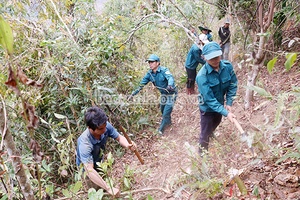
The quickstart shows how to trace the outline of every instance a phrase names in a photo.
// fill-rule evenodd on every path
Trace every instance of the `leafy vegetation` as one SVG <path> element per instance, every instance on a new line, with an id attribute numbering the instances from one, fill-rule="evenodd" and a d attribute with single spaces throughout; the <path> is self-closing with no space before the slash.
<path id="1" fill-rule="evenodd" d="M 95 9 L 94 1 L 86 0 L 69 1 L 46 0 L 42 1 L 6 1 L 0 3 L 0 70 L 0 92 L 2 103 L 1 111 L 6 109 L 6 114 L 1 120 L 14 138 L 15 145 L 20 154 L 22 165 L 26 166 L 26 175 L 29 179 L 36 198 L 54 198 L 61 196 L 72 198 L 77 196 L 83 188 L 80 170 L 76 169 L 75 158 L 76 139 L 85 128 L 83 121 L 83 114 L 87 107 L 98 105 L 105 109 L 104 104 L 108 103 L 118 117 L 117 119 L 107 112 L 112 122 L 121 122 L 132 134 L 135 139 L 148 136 L 134 134 L 140 130 L 154 127 L 157 116 L 156 105 L 131 104 L 125 100 L 137 84 L 146 71 L 145 58 L 152 53 L 160 55 L 163 66 L 169 67 L 176 77 L 179 88 L 183 88 L 185 79 L 184 66 L 185 56 L 192 42 L 187 33 L 190 27 L 196 27 L 201 24 L 208 25 L 217 20 L 215 15 L 208 21 L 202 18 L 212 6 L 200 1 L 113 1 L 109 1 L 104 9 Z M 1 190 L 1 198 L 24 198 L 21 185 L 11 184 L 11 180 L 15 180 L 18 169 L 1 150 L 1 178 L 6 186 L 11 186 Z M 195 183 L 184 185 L 205 194 L 211 198 L 222 190 L 221 184 L 223 180 L 203 176 L 202 169 L 197 169 L 199 174 L 187 180 Z M 256 30 L 255 17 L 255 1 L 234 1 L 235 16 L 246 29 Z M 279 100 L 274 126 L 277 126 L 283 114 L 292 113 L 291 119 L 299 119 L 299 87 L 282 94 L 282 99 L 293 95 L 294 99 L 288 106 Z M 299 19 L 299 11 L 294 1 L 284 1 L 275 15 L 274 25 L 270 32 L 281 30 L 290 15 Z M 126 166 L 126 172 L 122 180 L 122 189 L 130 190 L 134 181 L 132 169 Z M 286 53 L 285 66 L 288 71 L 297 63 L 298 52 Z M 297 149 L 286 153 L 277 163 L 289 158 L 299 159 L 299 138 L 295 135 Z M 102 190 L 95 191 L 91 189 L 88 193 L 88 199 L 100 199 L 105 198 Z M 264 97 L 272 99 L 272 95 L 264 89 L 257 86 L 248 87 Z M 104 174 L 109 174 L 109 168 L 114 163 L 110 153 L 107 161 L 101 164 Z M 273 71 L 278 58 L 272 55 L 267 67 L 269 73 Z M 116 156 L 122 155 L 122 150 L 113 144 L 109 149 Z M 154 93 L 149 85 L 141 94 Z M 219 5 L 228 7 L 228 1 L 219 1 Z M 235 41 L 247 40 L 242 33 Z M 10 79 L 15 80 L 14 85 L 5 84 Z M 276 37 L 281 37 L 282 32 L 278 31 Z M 228 13 L 223 9 L 221 17 Z M 0 139 L 4 140 L 4 130 Z M 149 194 L 147 199 L 153 199 Z"/>

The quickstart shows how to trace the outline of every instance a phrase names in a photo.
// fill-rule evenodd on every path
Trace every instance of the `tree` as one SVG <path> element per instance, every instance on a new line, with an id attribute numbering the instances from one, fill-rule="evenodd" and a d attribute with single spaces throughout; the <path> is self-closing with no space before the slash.
<path id="1" fill-rule="evenodd" d="M 271 57 L 276 54 L 274 47 L 281 45 L 282 33 L 282 29 L 288 16 L 292 16 L 297 10 L 296 2 L 292 0 L 286 0 L 277 2 L 273 0 L 264 1 L 260 0 L 220 0 L 215 4 L 218 8 L 219 12 L 219 18 L 229 15 L 241 26 L 242 26 L 241 31 L 244 37 L 244 49 L 247 45 L 247 49 L 251 51 L 250 53 L 252 61 L 249 65 L 250 69 L 248 73 L 247 85 L 245 97 L 245 109 L 250 109 L 253 98 L 253 86 L 255 86 L 259 72 L 266 63 L 266 59 L 271 59 L 266 57 L 267 54 L 272 54 Z M 272 62 L 270 66 L 274 66 L 276 61 L 271 58 Z M 215 3 L 205 0 L 213 4 Z M 232 8 L 228 7 L 232 6 Z"/>
<path id="2" fill-rule="evenodd" d="M 266 53 L 266 33 L 268 30 L 270 26 L 274 16 L 275 2 L 275 0 L 270 0 L 267 2 L 262 1 L 264 0 L 257 0 L 257 16 L 259 35 L 258 33 L 259 38 L 258 45 L 254 44 L 256 46 L 252 53 L 252 56 L 254 60 L 253 63 L 252 71 L 249 72 L 247 82 L 247 86 L 245 98 L 245 108 L 249 110 L 253 97 L 253 90 L 250 88 L 255 85 L 258 73 L 263 66 Z M 269 5 L 268 7 L 265 5 Z"/>
<path id="3" fill-rule="evenodd" d="M 2 135 L 1 150 L 2 152 L 2 143 L 5 146 L 8 153 L 8 155 L 11 159 L 13 168 L 20 187 L 23 194 L 24 199 L 29 200 L 35 200 L 34 196 L 30 181 L 27 176 L 25 170 L 24 166 L 21 161 L 21 156 L 18 151 L 16 147 L 15 142 L 11 133 L 8 127 L 8 122 L 6 112 L 5 103 L 0 92 L 1 97 L 0 112 L 0 128 L 2 131 Z M 13 53 L 13 38 L 12 31 L 9 24 L 0 16 L 0 44 L 7 52 L 8 56 L 11 56 Z M 10 74 L 9 79 L 6 84 L 13 88 L 17 96 L 20 96 L 19 90 L 16 86 L 16 81 L 14 78 L 13 72 L 10 66 L 7 67 Z M 15 195 L 9 192 L 7 191 L 9 195 Z M 12 198 L 12 196 L 9 197 Z"/>

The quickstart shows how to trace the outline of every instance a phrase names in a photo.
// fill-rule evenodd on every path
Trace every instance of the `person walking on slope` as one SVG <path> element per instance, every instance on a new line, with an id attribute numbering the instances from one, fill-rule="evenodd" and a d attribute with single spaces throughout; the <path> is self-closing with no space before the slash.
<path id="1" fill-rule="evenodd" d="M 142 90 L 144 86 L 150 82 L 158 89 L 161 94 L 160 101 L 160 108 L 162 115 L 162 120 L 158 131 L 161 136 L 164 132 L 167 126 L 171 125 L 171 115 L 177 95 L 177 87 L 176 89 L 174 78 L 168 68 L 161 66 L 160 65 L 160 59 L 157 55 L 153 54 L 145 61 L 149 64 L 150 69 L 142 79 L 139 84 L 139 86 L 135 91 L 134 90 L 129 98 L 130 99 L 136 95 Z"/>
<path id="2" fill-rule="evenodd" d="M 218 33 L 219 36 L 221 41 L 220 44 L 220 45 L 222 49 L 222 55 L 221 59 L 228 60 L 229 56 L 230 46 L 230 35 L 231 35 L 229 27 L 230 23 L 228 20 L 226 22 L 225 20 L 224 26 L 220 27 Z"/>
<path id="3" fill-rule="evenodd" d="M 228 117 L 231 122 L 233 122 L 233 118 L 236 118 L 232 111 L 232 107 L 233 101 L 237 91 L 237 79 L 232 65 L 229 61 L 221 60 L 222 51 L 218 43 L 214 42 L 210 42 L 203 46 L 203 54 L 206 60 L 206 62 L 200 70 L 197 75 L 196 80 L 198 86 L 199 94 L 200 119 L 201 118 L 200 124 L 201 128 L 199 144 L 200 143 L 199 151 L 201 154 L 203 150 L 208 150 L 209 138 L 213 136 L 213 132 L 221 122 L 222 116 Z"/>
<path id="4" fill-rule="evenodd" d="M 203 64 L 202 65 L 206 62 L 205 61 L 202 55 L 202 51 L 203 45 L 209 42 L 207 39 L 207 36 L 203 34 L 202 33 L 199 37 L 199 40 L 198 45 L 194 44 L 191 47 L 187 55 L 185 65 L 186 70 L 187 74 L 187 86 L 186 84 L 187 90 L 187 94 L 190 95 L 195 93 L 195 80 L 197 73 L 196 71 L 199 64 Z"/>
<path id="5" fill-rule="evenodd" d="M 115 128 L 109 123 L 106 115 L 103 110 L 98 107 L 94 106 L 87 109 L 85 116 L 85 121 L 87 128 L 80 136 L 77 140 L 76 157 L 76 163 L 79 167 L 82 163 L 89 179 L 86 179 L 87 186 L 90 188 L 95 188 L 97 191 L 100 187 L 107 191 L 110 195 L 117 196 L 120 192 L 120 190 L 105 182 L 98 172 L 100 171 L 97 165 L 98 162 L 102 162 L 104 152 L 108 137 L 110 137 L 118 141 L 121 146 L 132 151 L 136 150 L 136 145 L 133 141 L 130 145 L 125 137 L 117 132 Z"/>

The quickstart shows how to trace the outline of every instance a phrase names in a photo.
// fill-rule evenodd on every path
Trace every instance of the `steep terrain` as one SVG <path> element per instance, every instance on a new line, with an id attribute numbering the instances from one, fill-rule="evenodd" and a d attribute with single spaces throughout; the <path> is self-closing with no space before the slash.
<path id="1" fill-rule="evenodd" d="M 296 146 L 297 141 L 292 136 L 293 131 L 299 135 L 300 121 L 291 122 L 286 111 L 282 116 L 279 125 L 275 127 L 274 122 L 278 105 L 277 95 L 283 91 L 291 91 L 292 86 L 300 86 L 300 74 L 297 66 L 288 72 L 279 65 L 271 75 L 263 68 L 258 84 L 272 94 L 274 98 L 270 100 L 255 94 L 252 109 L 247 111 L 243 109 L 244 86 L 246 82 L 246 69 L 235 69 L 239 80 L 239 88 L 237 98 L 234 105 L 235 113 L 239 122 L 249 136 L 248 141 L 252 140 L 254 153 L 249 149 L 248 145 L 234 125 L 224 117 L 215 134 L 216 138 L 210 141 L 209 156 L 201 158 L 197 152 L 200 128 L 200 118 L 196 95 L 188 97 L 182 89 L 179 94 L 172 116 L 173 124 L 162 137 L 150 132 L 145 131 L 136 142 L 145 161 L 142 166 L 133 154 L 128 153 L 121 159 L 117 159 L 114 167 L 116 176 L 121 178 L 124 173 L 125 164 L 130 166 L 135 174 L 132 191 L 133 199 L 147 199 L 147 194 L 156 199 L 210 199 L 230 199 L 234 197 L 238 199 L 298 199 L 300 195 L 299 189 L 300 165 L 295 159 L 288 159 L 276 164 L 277 160 L 289 150 L 296 152 Z M 241 194 L 238 183 L 234 182 L 230 174 L 233 170 L 239 170 L 239 175 L 247 190 L 247 194 Z M 292 101 L 294 97 L 290 96 L 286 101 Z M 220 187 L 224 187 L 224 190 L 216 190 Z M 294 123 L 297 127 L 290 127 Z"/>

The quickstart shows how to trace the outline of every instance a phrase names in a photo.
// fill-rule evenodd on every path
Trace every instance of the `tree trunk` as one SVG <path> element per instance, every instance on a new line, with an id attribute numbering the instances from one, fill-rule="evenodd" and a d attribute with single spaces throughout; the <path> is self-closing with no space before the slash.
<path id="1" fill-rule="evenodd" d="M 258 74 L 261 68 L 263 67 L 265 55 L 264 47 L 265 45 L 265 38 L 264 36 L 260 36 L 259 45 L 256 55 L 253 51 L 254 57 L 254 61 L 252 69 L 248 74 L 247 83 L 247 87 L 245 97 L 245 109 L 249 109 L 251 107 L 251 103 L 253 99 L 253 90 L 249 89 L 253 86 L 255 86 Z"/>
<path id="2" fill-rule="evenodd" d="M 260 70 L 263 66 L 265 57 L 265 53 L 267 49 L 265 47 L 265 37 L 264 35 L 267 31 L 273 19 L 274 13 L 275 4 L 275 0 L 269 0 L 269 7 L 266 13 L 263 9 L 263 1 L 261 0 L 257 0 L 258 9 L 257 18 L 258 23 L 259 21 L 260 33 L 258 47 L 258 48 L 253 50 L 252 56 L 254 60 L 253 64 L 252 71 L 249 72 L 248 76 L 246 93 L 245 98 L 245 109 L 249 109 L 251 107 L 251 103 L 253 99 L 253 90 L 249 89 L 249 87 L 254 86 L 256 83 L 257 76 Z M 253 45 L 256 46 L 256 44 Z"/>
<path id="3" fill-rule="evenodd" d="M 251 71 L 252 72 L 249 72 L 247 80 L 247 87 L 245 97 L 245 109 L 249 109 L 251 107 L 251 103 L 253 99 L 253 90 L 252 90 L 248 88 L 256 85 L 257 76 L 260 70 L 263 65 L 263 63 L 262 63 L 258 65 L 254 65 Z"/>
<path id="4" fill-rule="evenodd" d="M 3 137 L 4 144 L 7 150 L 8 155 L 11 159 L 14 170 L 23 195 L 25 200 L 35 200 L 34 196 L 33 191 L 31 187 L 30 180 L 27 178 L 24 167 L 21 161 L 21 157 L 18 151 L 17 151 L 13 137 L 7 128 L 4 139 Z M 1 133 L 4 129 L 5 123 L 5 118 L 2 105 L 1 103 L 0 108 L 0 127 Z M 2 135 L 4 134 L 3 132 Z"/>

